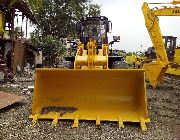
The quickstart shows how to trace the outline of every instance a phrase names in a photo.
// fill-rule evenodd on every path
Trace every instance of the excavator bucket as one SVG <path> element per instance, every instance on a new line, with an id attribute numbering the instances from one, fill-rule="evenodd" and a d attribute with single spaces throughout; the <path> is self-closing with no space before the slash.
<path id="1" fill-rule="evenodd" d="M 78 69 L 80 70 L 64 69 L 43 68 L 39 69 L 36 69 L 36 74 L 34 94 L 33 100 L 32 111 L 32 115 L 29 117 L 33 119 L 33 125 L 40 119 L 52 119 L 52 125 L 56 125 L 58 122 L 58 120 L 64 120 L 66 119 L 74 121 L 73 126 L 78 127 L 79 120 L 95 120 L 97 125 L 99 125 L 101 121 L 118 121 L 119 127 L 123 127 L 123 122 L 140 122 L 141 127 L 144 131 L 146 128 L 145 123 L 150 121 L 148 117 L 147 107 L 146 92 L 144 70 L 136 69 L 113 69 L 103 70 Z"/>
<path id="2" fill-rule="evenodd" d="M 165 74 L 168 68 L 168 66 L 169 65 L 165 66 L 160 62 L 156 61 L 158 62 L 153 62 L 145 64 L 144 64 L 143 68 L 144 66 L 145 72 L 146 74 L 152 87 L 155 88 L 160 85 L 161 82 L 162 84 L 163 78 L 163 77 Z"/>

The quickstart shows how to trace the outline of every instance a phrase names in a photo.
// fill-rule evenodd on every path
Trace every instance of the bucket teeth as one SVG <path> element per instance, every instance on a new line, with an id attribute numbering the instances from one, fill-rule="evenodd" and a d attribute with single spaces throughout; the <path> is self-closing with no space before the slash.
<path id="1" fill-rule="evenodd" d="M 96 120 L 96 125 L 100 125 L 100 117 L 101 116 L 97 115 Z"/>
<path id="2" fill-rule="evenodd" d="M 58 122 L 58 120 L 60 117 L 60 113 L 56 112 L 54 116 L 53 123 L 52 121 L 52 126 L 56 126 Z"/>
<path id="3" fill-rule="evenodd" d="M 144 123 L 149 122 L 150 122 L 150 119 L 145 120 L 144 118 L 140 117 L 140 125 L 142 130 L 145 131 L 147 130 L 146 124 Z"/>
<path id="4" fill-rule="evenodd" d="M 44 68 L 40 69 L 36 69 L 36 73 L 35 86 L 33 99 L 32 112 L 33 115 L 30 116 L 33 120 L 34 125 L 40 119 L 48 120 L 52 120 L 51 124 L 55 126 L 58 122 L 58 120 L 73 120 L 72 127 L 78 127 L 79 121 L 83 120 L 90 120 L 94 121 L 97 126 L 105 121 L 116 122 L 118 125 L 118 127 L 124 127 L 123 122 L 136 122 L 141 123 L 141 128 L 145 131 L 145 124 L 147 121 L 148 116 L 147 105 L 146 93 L 145 86 L 145 75 L 144 70 L 140 69 L 135 70 L 128 69 L 98 70 L 81 70 L 59 69 Z M 69 88 L 69 82 L 73 84 Z M 56 113 L 57 111 L 60 115 Z M 42 113 L 40 115 L 37 113 Z"/>
<path id="5" fill-rule="evenodd" d="M 38 120 L 43 119 L 49 119 L 53 120 L 52 122 L 52 126 L 56 126 L 58 122 L 59 118 L 61 120 L 67 120 L 65 119 L 70 120 L 68 119 L 73 120 L 74 120 L 73 124 L 72 126 L 76 128 L 79 126 L 79 120 L 85 120 L 80 117 L 80 114 L 75 114 L 73 117 L 72 115 L 68 116 L 64 117 L 66 116 L 60 116 L 60 113 L 58 112 L 50 112 L 47 114 L 39 114 L 31 115 L 28 117 L 33 119 L 32 122 L 33 127 L 37 122 Z M 137 118 L 137 121 L 134 122 L 140 122 L 141 129 L 144 131 L 146 131 L 147 130 L 146 125 L 146 123 L 150 122 L 150 119 L 148 118 L 146 119 L 142 117 Z M 118 122 L 118 127 L 120 128 L 124 128 L 124 126 L 123 122 L 129 122 L 123 119 L 125 118 L 122 118 L 122 116 L 117 115 L 117 117 L 114 121 Z M 97 116 L 93 119 L 90 120 L 94 120 L 96 121 L 96 125 L 99 126 L 101 123 L 101 121 L 105 121 L 107 120 L 103 120 L 100 115 L 95 115 Z"/>
<path id="6" fill-rule="evenodd" d="M 118 118 L 118 124 L 120 129 L 121 127 L 124 128 L 123 121 L 121 117 L 119 115 Z"/>
<path id="7" fill-rule="evenodd" d="M 78 127 L 79 123 L 79 115 L 77 115 L 74 120 L 73 127 Z"/>
<path id="8" fill-rule="evenodd" d="M 41 114 L 34 114 L 36 115 L 32 116 L 33 120 L 32 121 L 32 126 L 36 125 L 37 122 L 40 115 Z"/>

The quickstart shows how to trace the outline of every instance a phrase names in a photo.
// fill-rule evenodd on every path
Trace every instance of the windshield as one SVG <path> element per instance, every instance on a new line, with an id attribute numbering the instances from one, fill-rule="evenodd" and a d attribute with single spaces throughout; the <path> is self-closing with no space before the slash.
<path id="1" fill-rule="evenodd" d="M 82 25 L 82 29 L 83 37 L 88 37 L 92 36 L 91 37 L 99 42 L 101 41 L 104 35 L 105 31 L 106 25 L 103 24 L 103 21 L 87 21 Z"/>

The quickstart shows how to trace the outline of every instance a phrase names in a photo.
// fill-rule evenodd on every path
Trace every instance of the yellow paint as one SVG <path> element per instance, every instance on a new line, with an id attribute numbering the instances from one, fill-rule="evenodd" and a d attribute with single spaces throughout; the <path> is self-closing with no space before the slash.
<path id="1" fill-rule="evenodd" d="M 136 69 L 100 69 L 96 70 L 86 69 L 81 70 L 77 69 L 76 70 L 66 69 L 40 68 L 42 69 L 36 69 L 35 90 L 34 91 L 32 111 L 32 115 L 30 116 L 35 122 L 39 119 L 48 119 L 57 120 L 57 116 L 52 111 L 48 114 L 42 114 L 43 107 L 74 107 L 78 109 L 72 113 L 67 113 L 63 115 L 58 118 L 59 120 L 64 119 L 69 119 L 74 120 L 74 127 L 78 127 L 78 120 L 92 120 L 96 121 L 96 124 L 99 125 L 101 121 L 115 121 L 119 122 L 119 127 L 123 126 L 123 122 L 141 122 L 141 117 L 146 121 L 144 122 L 149 122 L 147 108 L 146 88 L 145 87 L 144 70 Z M 54 121 L 55 125 L 57 121 Z"/>
<path id="2" fill-rule="evenodd" d="M 127 64 L 131 65 L 133 68 L 142 68 L 144 63 L 145 62 L 147 58 L 142 56 L 134 55 L 130 55 L 132 56 L 126 56 L 125 61 L 126 59 Z"/>
<path id="3" fill-rule="evenodd" d="M 74 121 L 73 127 L 78 127 L 79 123 L 79 115 L 76 115 Z"/>
<path id="4" fill-rule="evenodd" d="M 52 123 L 52 126 L 56 126 L 58 122 L 59 116 L 60 118 L 60 113 L 59 112 L 55 112 L 54 115 L 54 119 Z"/>
<path id="5" fill-rule="evenodd" d="M 161 31 L 159 25 L 159 21 L 158 16 L 180 16 L 180 13 L 177 11 L 180 11 L 180 7 L 166 7 L 159 9 L 150 9 L 147 3 L 144 3 L 142 7 L 143 15 L 144 13 L 145 23 L 150 36 L 152 42 L 156 52 L 157 60 L 156 62 L 152 62 L 148 64 L 145 64 L 144 67 L 147 75 L 150 80 L 150 83 L 155 87 L 162 81 L 162 77 L 163 77 L 165 73 L 180 75 L 180 49 L 176 48 L 173 62 L 169 65 L 168 58 L 166 53 L 165 46 L 163 40 Z M 173 4 L 179 4 L 179 1 L 173 1 Z M 176 65 L 175 66 L 175 67 L 172 66 Z"/>
<path id="6" fill-rule="evenodd" d="M 175 54 L 174 55 L 173 62 L 171 62 L 166 72 L 168 74 L 177 75 L 175 76 L 180 76 L 180 48 L 179 47 L 175 49 Z"/>
<path id="7" fill-rule="evenodd" d="M 149 9 L 148 4 L 144 3 L 142 8 L 145 19 L 146 25 L 157 54 L 157 61 L 145 65 L 143 69 L 108 69 L 108 56 L 109 44 L 102 44 L 102 48 L 97 55 L 96 50 L 96 41 L 91 38 L 86 47 L 84 44 L 79 44 L 78 46 L 74 64 L 74 70 L 68 69 L 42 68 L 36 70 L 36 75 L 32 109 L 32 113 L 29 117 L 33 119 L 33 125 L 40 119 L 53 119 L 52 125 L 56 125 L 59 120 L 74 120 L 73 126 L 78 128 L 79 120 L 94 120 L 98 126 L 103 121 L 114 121 L 118 122 L 119 127 L 124 127 L 123 122 L 139 122 L 142 130 L 146 130 L 146 125 L 144 124 L 151 121 L 148 117 L 147 104 L 145 77 L 145 71 L 152 86 L 155 87 L 161 82 L 162 78 L 168 67 L 169 62 L 168 61 L 161 32 L 160 30 L 157 16 L 159 15 L 160 11 L 157 11 L 155 16 L 155 11 Z M 42 110 L 46 107 L 72 107 L 78 109 L 73 112 L 68 112 L 59 116 L 59 112 L 51 112 L 44 114 Z"/>
<path id="8" fill-rule="evenodd" d="M 5 21 L 4 17 L 4 13 L 0 11 L 0 34 L 1 36 L 4 32 L 4 21 L 5 23 L 4 19 Z"/>
<path id="9" fill-rule="evenodd" d="M 179 76 L 180 76 L 180 66 L 177 68 L 173 68 L 170 66 L 169 66 L 166 72 L 168 74 Z"/>
<path id="10" fill-rule="evenodd" d="M 107 69 L 108 67 L 108 57 L 109 45 L 107 44 L 102 44 L 102 49 L 99 49 L 99 53 L 97 55 L 96 52 L 96 41 L 92 39 L 89 39 L 91 40 L 87 43 L 87 47 L 88 51 L 84 49 L 84 45 L 83 44 L 79 44 L 78 47 L 76 55 L 74 65 L 76 70 L 77 69 L 96 69 L 98 68 L 103 69 Z"/>
<path id="11" fill-rule="evenodd" d="M 172 4 L 180 4 L 180 0 L 173 0 Z"/>
<path id="12" fill-rule="evenodd" d="M 59 120 L 67 119 L 74 120 L 73 127 L 78 127 L 79 120 L 92 120 L 96 121 L 96 125 L 100 125 L 101 121 L 114 121 L 118 122 L 119 127 L 124 127 L 123 122 L 140 122 L 142 130 L 146 130 L 145 123 L 150 122 L 148 117 L 147 104 L 146 90 L 145 81 L 145 71 L 141 69 L 108 69 L 108 54 L 109 48 L 108 44 L 102 44 L 102 49 L 98 49 L 98 55 L 96 52 L 96 42 L 92 38 L 87 44 L 88 52 L 85 48 L 83 44 L 79 44 L 78 46 L 74 64 L 74 70 L 70 69 L 64 69 L 46 68 L 36 69 L 36 75 L 32 109 L 32 115 L 29 117 L 33 119 L 34 125 L 38 119 L 53 119 L 52 125 L 56 125 Z M 44 114 L 42 110 L 46 107 L 72 107 L 78 109 L 73 112 L 66 113 L 60 116 L 59 117 L 58 112 L 51 112 Z"/>
<path id="13" fill-rule="evenodd" d="M 176 48 L 175 51 L 173 62 L 179 64 L 180 66 L 180 48 Z"/>
<path id="14" fill-rule="evenodd" d="M 159 9 L 150 9 L 147 3 L 145 1 L 142 7 L 143 15 L 144 13 L 145 24 L 150 36 L 154 48 L 155 48 L 157 60 L 154 62 L 149 63 L 144 65 L 145 70 L 148 77 L 152 86 L 155 87 L 162 81 L 162 78 L 166 72 L 168 68 L 169 63 L 164 44 L 161 31 L 159 25 L 159 21 L 158 16 L 180 16 L 180 13 L 175 11 L 180 11 L 180 7 L 166 7 Z"/>

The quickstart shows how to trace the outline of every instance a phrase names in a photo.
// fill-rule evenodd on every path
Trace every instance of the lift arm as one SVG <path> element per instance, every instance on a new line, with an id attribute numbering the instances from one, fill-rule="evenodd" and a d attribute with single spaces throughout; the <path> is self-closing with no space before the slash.
<path id="1" fill-rule="evenodd" d="M 166 52 L 165 47 L 163 40 L 162 34 L 159 25 L 159 21 L 158 16 L 180 16 L 180 7 L 165 7 L 162 9 L 150 9 L 148 5 L 145 1 L 142 7 L 143 15 L 144 13 L 145 24 L 150 36 L 152 42 L 155 49 L 157 59 L 156 62 L 152 62 L 144 65 L 145 70 L 147 77 L 148 77 L 151 84 L 154 88 L 161 82 L 164 75 L 168 67 L 169 62 L 168 59 Z"/>

